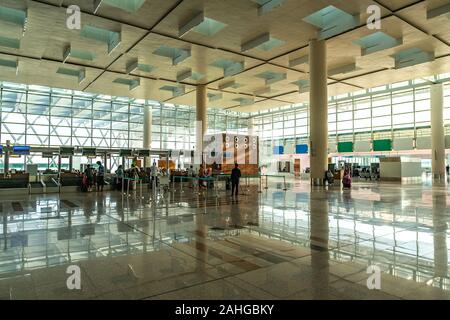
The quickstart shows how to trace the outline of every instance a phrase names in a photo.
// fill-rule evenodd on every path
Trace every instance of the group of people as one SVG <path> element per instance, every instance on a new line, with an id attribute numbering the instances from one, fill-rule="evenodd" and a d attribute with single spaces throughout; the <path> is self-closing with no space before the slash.
<path id="1" fill-rule="evenodd" d="M 352 180 L 351 172 L 347 167 L 344 171 L 344 174 L 342 180 L 343 188 L 351 188 Z M 325 172 L 324 183 L 328 183 L 328 185 L 333 185 L 334 183 L 334 175 L 330 169 L 329 169 Z"/>
<path id="2" fill-rule="evenodd" d="M 210 167 L 206 168 L 202 163 L 200 166 L 197 175 L 198 178 L 201 178 L 198 181 L 199 189 L 205 189 L 214 187 L 214 183 L 212 179 L 207 178 L 212 178 L 214 174 L 218 171 L 220 171 L 220 167 L 215 163 Z M 238 196 L 239 192 L 239 184 L 241 176 L 241 170 L 239 169 L 239 165 L 235 162 L 235 167 L 232 169 L 230 178 L 231 186 L 231 192 L 232 190 L 231 196 Z M 195 176 L 195 174 L 192 165 L 189 171 L 189 175 Z"/>
<path id="3" fill-rule="evenodd" d="M 207 168 L 202 164 L 201 164 L 197 175 L 199 179 L 198 181 L 200 190 L 201 189 L 214 188 L 214 182 L 208 179 L 213 177 L 213 171 L 212 167 Z"/>
<path id="4" fill-rule="evenodd" d="M 105 182 L 104 179 L 105 173 L 105 169 L 101 162 L 102 161 L 97 161 L 97 169 L 93 168 L 89 163 L 83 173 L 82 184 L 82 190 L 88 192 L 92 191 L 94 187 L 95 187 L 97 191 L 101 191 L 102 193 L 104 186 Z"/>

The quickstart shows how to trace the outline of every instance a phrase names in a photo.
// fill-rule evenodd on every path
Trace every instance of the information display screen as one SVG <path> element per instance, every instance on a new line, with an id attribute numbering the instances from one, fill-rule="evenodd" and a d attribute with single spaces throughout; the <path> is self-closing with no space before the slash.
<path id="1" fill-rule="evenodd" d="M 30 153 L 30 146 L 13 146 L 13 154 L 18 155 L 29 155 Z"/>
<path id="2" fill-rule="evenodd" d="M 139 150 L 138 152 L 138 156 L 141 157 L 149 157 L 150 155 L 150 150 Z"/>
<path id="3" fill-rule="evenodd" d="M 74 148 L 72 147 L 60 147 L 60 155 L 63 156 L 70 156 L 74 155 Z"/>
<path id="4" fill-rule="evenodd" d="M 121 149 L 120 152 L 120 156 L 123 157 L 131 157 L 132 155 L 132 150 L 130 149 Z"/>
<path id="5" fill-rule="evenodd" d="M 94 157 L 96 156 L 96 148 L 83 148 L 82 150 L 82 154 L 83 156 Z"/>

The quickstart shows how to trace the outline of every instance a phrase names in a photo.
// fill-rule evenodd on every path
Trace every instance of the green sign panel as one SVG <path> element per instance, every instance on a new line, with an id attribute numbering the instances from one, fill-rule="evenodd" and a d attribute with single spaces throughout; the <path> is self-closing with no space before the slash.
<path id="1" fill-rule="evenodd" d="M 338 145 L 338 152 L 341 153 L 349 152 L 353 152 L 353 142 L 339 142 Z"/>
<path id="2" fill-rule="evenodd" d="M 383 139 L 381 140 L 374 140 L 373 143 L 373 151 L 392 151 L 392 143 L 391 139 Z"/>

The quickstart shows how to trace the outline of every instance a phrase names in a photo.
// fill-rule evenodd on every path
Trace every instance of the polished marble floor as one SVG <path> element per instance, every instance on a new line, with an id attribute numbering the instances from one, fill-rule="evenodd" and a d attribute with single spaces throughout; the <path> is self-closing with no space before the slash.
<path id="1" fill-rule="evenodd" d="M 338 186 L 325 190 L 312 187 L 305 181 L 288 179 L 286 192 L 283 184 L 275 180 L 259 193 L 257 180 L 254 185 L 242 186 L 241 194 L 236 200 L 223 191 L 198 192 L 185 186 L 155 197 L 149 192 L 125 195 L 118 192 L 49 194 L 11 197 L 0 196 L 0 299 L 450 299 L 450 285 L 448 258 L 450 251 L 450 196 L 448 185 L 412 184 L 365 182 L 355 183 L 351 191 L 342 191 Z M 66 272 L 69 265 L 78 265 L 81 271 L 81 290 L 68 290 L 66 282 L 69 276 Z M 377 266 L 381 269 L 380 290 L 367 288 L 368 266 Z"/>

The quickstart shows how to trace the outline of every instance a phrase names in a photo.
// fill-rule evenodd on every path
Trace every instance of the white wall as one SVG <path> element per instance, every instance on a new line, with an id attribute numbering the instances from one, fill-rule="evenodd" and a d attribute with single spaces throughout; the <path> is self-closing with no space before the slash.
<path id="1" fill-rule="evenodd" d="M 422 171 L 421 162 L 402 162 L 401 165 L 401 173 L 402 177 L 421 177 L 422 175 Z"/>
<path id="2" fill-rule="evenodd" d="M 401 178 L 401 163 L 399 162 L 380 162 L 380 178 Z"/>

